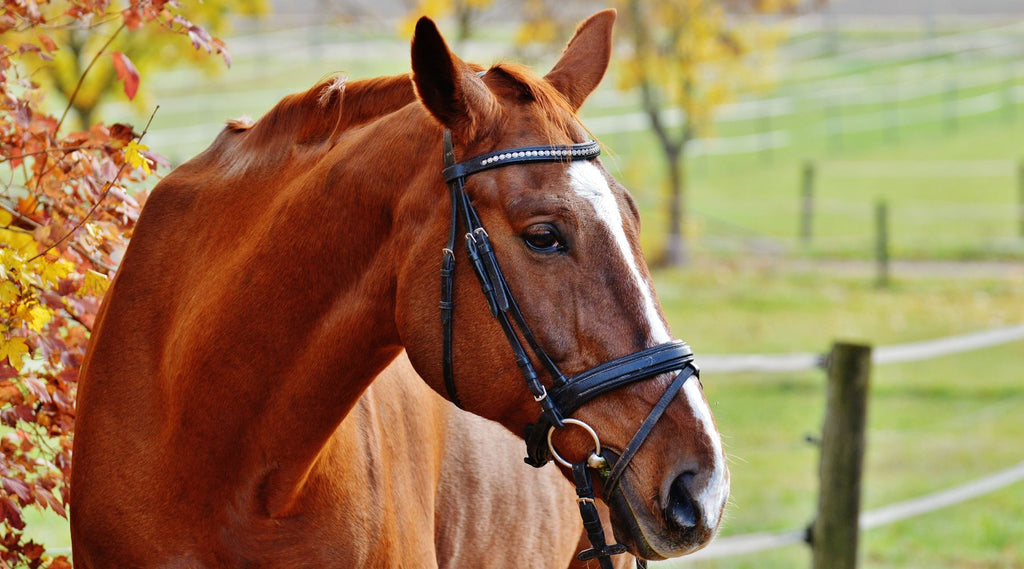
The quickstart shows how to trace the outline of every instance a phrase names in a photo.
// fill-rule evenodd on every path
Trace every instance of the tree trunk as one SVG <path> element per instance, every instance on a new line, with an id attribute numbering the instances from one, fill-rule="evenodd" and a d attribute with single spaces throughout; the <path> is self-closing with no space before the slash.
<path id="1" fill-rule="evenodd" d="M 79 121 L 80 127 L 83 130 L 87 130 L 94 124 L 96 107 L 95 105 L 87 106 L 83 106 L 73 105 L 72 107 Z"/>
<path id="2" fill-rule="evenodd" d="M 71 98 L 84 78 L 88 64 L 84 59 L 84 50 L 89 36 L 85 31 L 75 30 L 69 35 L 68 47 L 72 55 L 72 60 L 74 64 L 74 71 L 70 78 L 71 83 L 60 84 L 59 88 L 67 98 Z M 93 125 L 98 98 L 93 102 L 87 104 L 83 102 L 81 97 L 76 97 L 70 101 L 71 109 L 79 121 L 79 128 L 86 131 Z"/>
<path id="3" fill-rule="evenodd" d="M 686 225 L 686 166 L 685 162 L 686 136 L 681 145 L 671 149 L 665 148 L 665 155 L 669 177 L 669 220 L 667 238 L 664 254 L 662 261 L 663 265 L 669 267 L 680 267 L 688 264 L 690 255 L 685 233 Z"/>
<path id="4" fill-rule="evenodd" d="M 473 8 L 469 6 L 464 2 L 456 2 L 454 7 L 457 21 L 456 43 L 463 46 L 470 37 L 472 31 L 474 12 Z"/>

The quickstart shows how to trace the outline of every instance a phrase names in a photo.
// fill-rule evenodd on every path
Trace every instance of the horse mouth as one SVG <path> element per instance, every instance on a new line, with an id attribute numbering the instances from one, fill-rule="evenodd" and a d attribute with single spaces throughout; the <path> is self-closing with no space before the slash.
<path id="1" fill-rule="evenodd" d="M 632 554 L 642 559 L 658 561 L 690 554 L 706 546 L 717 532 L 717 527 L 708 527 L 700 509 L 691 499 L 676 499 L 677 490 L 670 488 L 666 499 L 658 495 L 652 499 L 645 498 L 636 491 L 628 472 L 611 496 L 605 496 L 605 502 L 609 506 L 613 531 L 616 539 L 627 547 Z"/>

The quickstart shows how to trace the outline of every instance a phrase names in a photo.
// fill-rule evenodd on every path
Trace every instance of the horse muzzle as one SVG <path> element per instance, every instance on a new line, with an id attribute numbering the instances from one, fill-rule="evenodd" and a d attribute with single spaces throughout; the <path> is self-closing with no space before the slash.
<path id="1" fill-rule="evenodd" d="M 642 559 L 661 560 L 686 555 L 705 547 L 717 533 L 729 492 L 728 474 L 716 481 L 714 472 L 710 476 L 687 470 L 666 480 L 663 489 L 652 499 L 649 492 L 641 491 L 635 476 L 628 472 L 613 491 L 604 495 L 605 501 L 609 507 L 615 538 L 628 547 L 630 552 Z"/>

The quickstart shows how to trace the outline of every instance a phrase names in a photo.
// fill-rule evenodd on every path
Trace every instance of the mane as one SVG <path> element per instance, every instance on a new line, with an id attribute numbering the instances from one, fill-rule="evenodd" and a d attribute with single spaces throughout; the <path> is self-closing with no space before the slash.
<path id="1" fill-rule="evenodd" d="M 231 170 L 236 173 L 247 168 L 254 158 L 286 157 L 296 145 L 310 148 L 330 146 L 346 131 L 392 113 L 414 101 L 415 97 L 411 77 L 405 74 L 352 81 L 340 75 L 327 78 L 306 91 L 286 96 L 269 111 L 256 121 L 245 118 L 227 121 L 225 128 L 206 152 L 218 156 L 221 161 L 230 161 Z"/>
<path id="2" fill-rule="evenodd" d="M 485 79 L 489 76 L 501 77 L 506 88 L 511 90 L 511 94 L 521 99 L 535 103 L 547 120 L 544 134 L 549 144 L 557 144 L 566 137 L 573 138 L 579 136 L 579 131 L 582 125 L 567 98 L 544 79 L 538 76 L 528 67 L 512 63 L 500 63 L 493 66 L 486 74 Z"/>
<path id="3" fill-rule="evenodd" d="M 258 120 L 244 118 L 227 121 L 225 128 L 204 154 L 206 158 L 215 160 L 223 174 L 232 177 L 245 174 L 252 167 L 266 168 L 290 156 L 296 148 L 305 148 L 311 151 L 328 149 L 347 131 L 397 111 L 416 100 L 411 75 L 405 74 L 353 81 L 339 75 L 327 78 L 306 91 L 286 96 Z M 501 96 L 537 105 L 543 118 L 541 128 L 547 144 L 558 144 L 579 137 L 583 128 L 566 97 L 527 67 L 511 63 L 499 63 L 490 68 L 484 77 L 490 88 Z"/>

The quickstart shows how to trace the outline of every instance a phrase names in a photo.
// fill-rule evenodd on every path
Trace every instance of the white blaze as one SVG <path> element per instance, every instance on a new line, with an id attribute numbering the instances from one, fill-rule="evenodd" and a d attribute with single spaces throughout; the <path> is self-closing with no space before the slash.
<path id="1" fill-rule="evenodd" d="M 668 342 L 671 337 L 655 306 L 651 285 L 643 276 L 626 235 L 617 202 L 602 172 L 592 163 L 585 161 L 572 162 L 568 170 L 571 188 L 594 207 L 597 216 L 605 225 L 612 236 L 640 294 L 639 302 L 642 313 L 646 315 L 652 340 L 657 344 Z M 718 523 L 718 518 L 728 495 L 728 483 L 721 439 L 714 425 L 711 412 L 696 381 L 687 381 L 682 388 L 690 406 L 711 443 L 714 459 L 713 469 L 707 483 L 694 498 L 700 504 L 707 528 L 714 528 Z"/>
<path id="2" fill-rule="evenodd" d="M 715 427 L 710 410 L 697 382 L 688 380 L 683 387 L 683 391 L 691 408 L 701 424 L 711 443 L 714 460 L 713 468 L 707 483 L 694 498 L 700 505 L 705 516 L 704 521 L 707 528 L 714 528 L 718 523 L 718 518 L 728 497 L 729 485 L 726 476 L 726 468 L 720 435 Z"/>
<path id="3" fill-rule="evenodd" d="M 671 338 L 655 306 L 650 284 L 642 276 L 623 227 L 621 214 L 616 200 L 603 174 L 594 164 L 584 161 L 576 161 L 569 166 L 570 187 L 593 206 L 599 219 L 607 226 L 634 280 L 634 285 L 641 295 L 640 306 L 648 321 L 650 328 L 651 339 L 657 344 L 668 342 Z"/>

